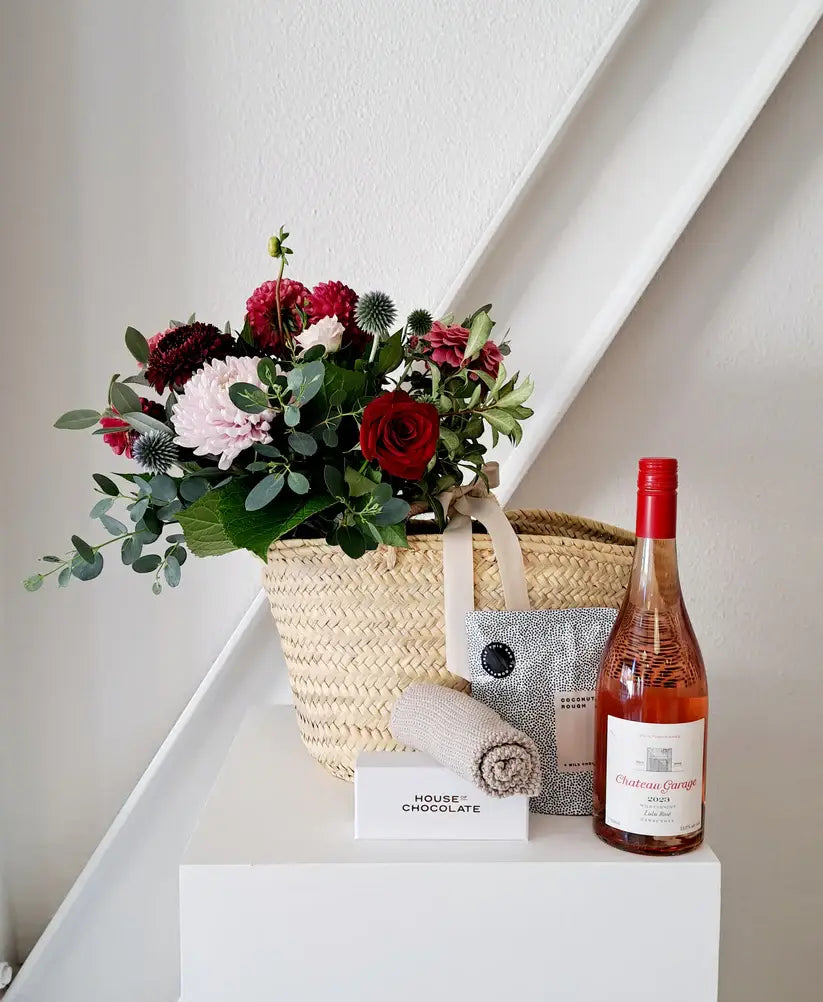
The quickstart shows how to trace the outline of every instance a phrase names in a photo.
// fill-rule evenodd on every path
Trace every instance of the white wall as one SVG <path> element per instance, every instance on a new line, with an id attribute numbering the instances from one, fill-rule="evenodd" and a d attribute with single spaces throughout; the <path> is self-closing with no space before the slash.
<path id="1" fill-rule="evenodd" d="M 94 584 L 25 596 L 17 583 L 34 568 L 33 557 L 61 547 L 72 531 L 87 532 L 89 472 L 115 466 L 99 440 L 50 430 L 54 416 L 73 406 L 99 406 L 108 375 L 126 362 L 121 335 L 128 322 L 149 333 L 195 308 L 202 318 L 240 321 L 247 292 L 271 273 L 265 239 L 283 221 L 291 227 L 298 275 L 309 282 L 338 277 L 359 288 L 385 286 L 407 307 L 438 301 L 623 7 L 625 0 L 470 2 L 265 2 L 261 0 L 147 0 L 140 4 L 99 0 L 6 0 L 0 8 L 0 125 L 4 155 L 0 218 L 4 235 L 2 412 L 4 477 L 2 553 L 6 655 L 0 675 L 2 789 L 8 804 L 8 878 L 21 950 L 27 951 L 257 589 L 256 567 L 244 555 L 187 567 L 182 589 L 155 600 L 143 579 L 112 566 Z"/>
<path id="2" fill-rule="evenodd" d="M 823 532 L 820 515 L 823 480 L 823 258 L 820 235 L 823 230 L 823 30 L 818 28 L 513 499 L 519 507 L 557 507 L 632 526 L 636 459 L 645 454 L 673 454 L 681 459 L 680 549 L 685 593 L 710 673 L 709 837 L 724 866 L 721 998 L 726 1002 L 813 1002 L 820 998 L 823 797 L 818 776 L 823 753 L 819 712 L 823 699 L 823 629 L 819 608 L 823 578 Z"/>

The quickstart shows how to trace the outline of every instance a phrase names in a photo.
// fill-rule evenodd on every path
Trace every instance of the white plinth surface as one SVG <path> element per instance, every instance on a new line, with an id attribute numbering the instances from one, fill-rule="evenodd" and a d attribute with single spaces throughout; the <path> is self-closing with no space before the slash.
<path id="1" fill-rule="evenodd" d="M 268 707 L 253 712 L 238 735 L 189 845 L 181 869 L 181 1002 L 328 1002 L 498 1002 L 502 999 L 568 1002 L 711 1002 L 716 1001 L 720 902 L 720 865 L 709 847 L 664 861 L 611 850 L 591 835 L 590 819 L 532 817 L 530 842 L 366 842 L 353 840 L 353 788 L 327 775 L 309 758 L 299 741 L 291 707 Z"/>

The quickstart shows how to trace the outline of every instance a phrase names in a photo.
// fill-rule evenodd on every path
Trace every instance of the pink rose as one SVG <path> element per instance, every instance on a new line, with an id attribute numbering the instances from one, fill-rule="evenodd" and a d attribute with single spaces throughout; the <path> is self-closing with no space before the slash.
<path id="1" fill-rule="evenodd" d="M 458 369 L 466 365 L 471 369 L 483 371 L 496 378 L 503 357 L 498 346 L 489 339 L 475 358 L 466 364 L 464 357 L 470 331 L 458 325 L 447 327 L 437 320 L 429 332 L 418 339 L 418 347 L 438 365 Z"/>

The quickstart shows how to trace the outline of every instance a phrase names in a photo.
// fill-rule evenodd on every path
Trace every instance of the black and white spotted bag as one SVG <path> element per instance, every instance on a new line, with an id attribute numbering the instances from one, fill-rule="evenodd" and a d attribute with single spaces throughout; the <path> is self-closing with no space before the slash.
<path id="1" fill-rule="evenodd" d="M 603 649 L 616 617 L 615 608 L 530 609 L 520 546 L 516 534 L 495 499 L 463 498 L 445 532 L 443 545 L 447 660 L 450 671 L 472 681 L 472 695 L 495 710 L 500 716 L 532 737 L 540 751 L 543 792 L 530 803 L 534 812 L 557 815 L 588 815 L 592 809 L 594 691 Z M 473 562 L 471 536 L 471 518 L 482 520 L 492 540 L 505 596 L 506 611 L 473 610 Z"/>

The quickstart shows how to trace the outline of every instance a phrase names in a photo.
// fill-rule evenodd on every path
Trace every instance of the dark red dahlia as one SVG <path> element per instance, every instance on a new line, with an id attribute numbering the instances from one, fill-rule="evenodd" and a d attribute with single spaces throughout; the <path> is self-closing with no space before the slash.
<path id="1" fill-rule="evenodd" d="M 129 427 L 124 427 L 125 423 L 116 409 L 112 408 L 112 416 L 100 418 L 101 427 L 118 429 L 102 436 L 104 442 L 118 455 L 124 455 L 128 458 L 132 459 L 132 447 L 138 436 L 137 432 Z M 164 406 L 141 396 L 140 401 L 143 413 L 162 421 L 166 420 Z"/>
<path id="2" fill-rule="evenodd" d="M 254 291 L 247 301 L 247 314 L 257 344 L 277 355 L 285 354 L 286 344 L 278 325 L 277 302 L 277 282 L 273 280 L 264 283 Z M 305 286 L 297 280 L 282 279 L 280 283 L 280 307 L 282 320 L 287 336 L 299 333 L 304 329 L 300 310 L 306 310 L 309 293 Z"/>
<path id="3" fill-rule="evenodd" d="M 335 316 L 344 328 L 342 347 L 353 344 L 362 347 L 372 339 L 357 326 L 354 317 L 358 297 L 354 290 L 340 282 L 325 282 L 315 286 L 310 293 L 307 312 L 311 324 L 325 317 Z"/>
<path id="4" fill-rule="evenodd" d="M 214 325 L 196 322 L 171 329 L 152 339 L 149 361 L 145 373 L 147 380 L 158 393 L 163 393 L 167 387 L 178 389 L 184 385 L 193 374 L 207 362 L 217 359 L 223 360 L 232 352 L 233 340 Z"/>

